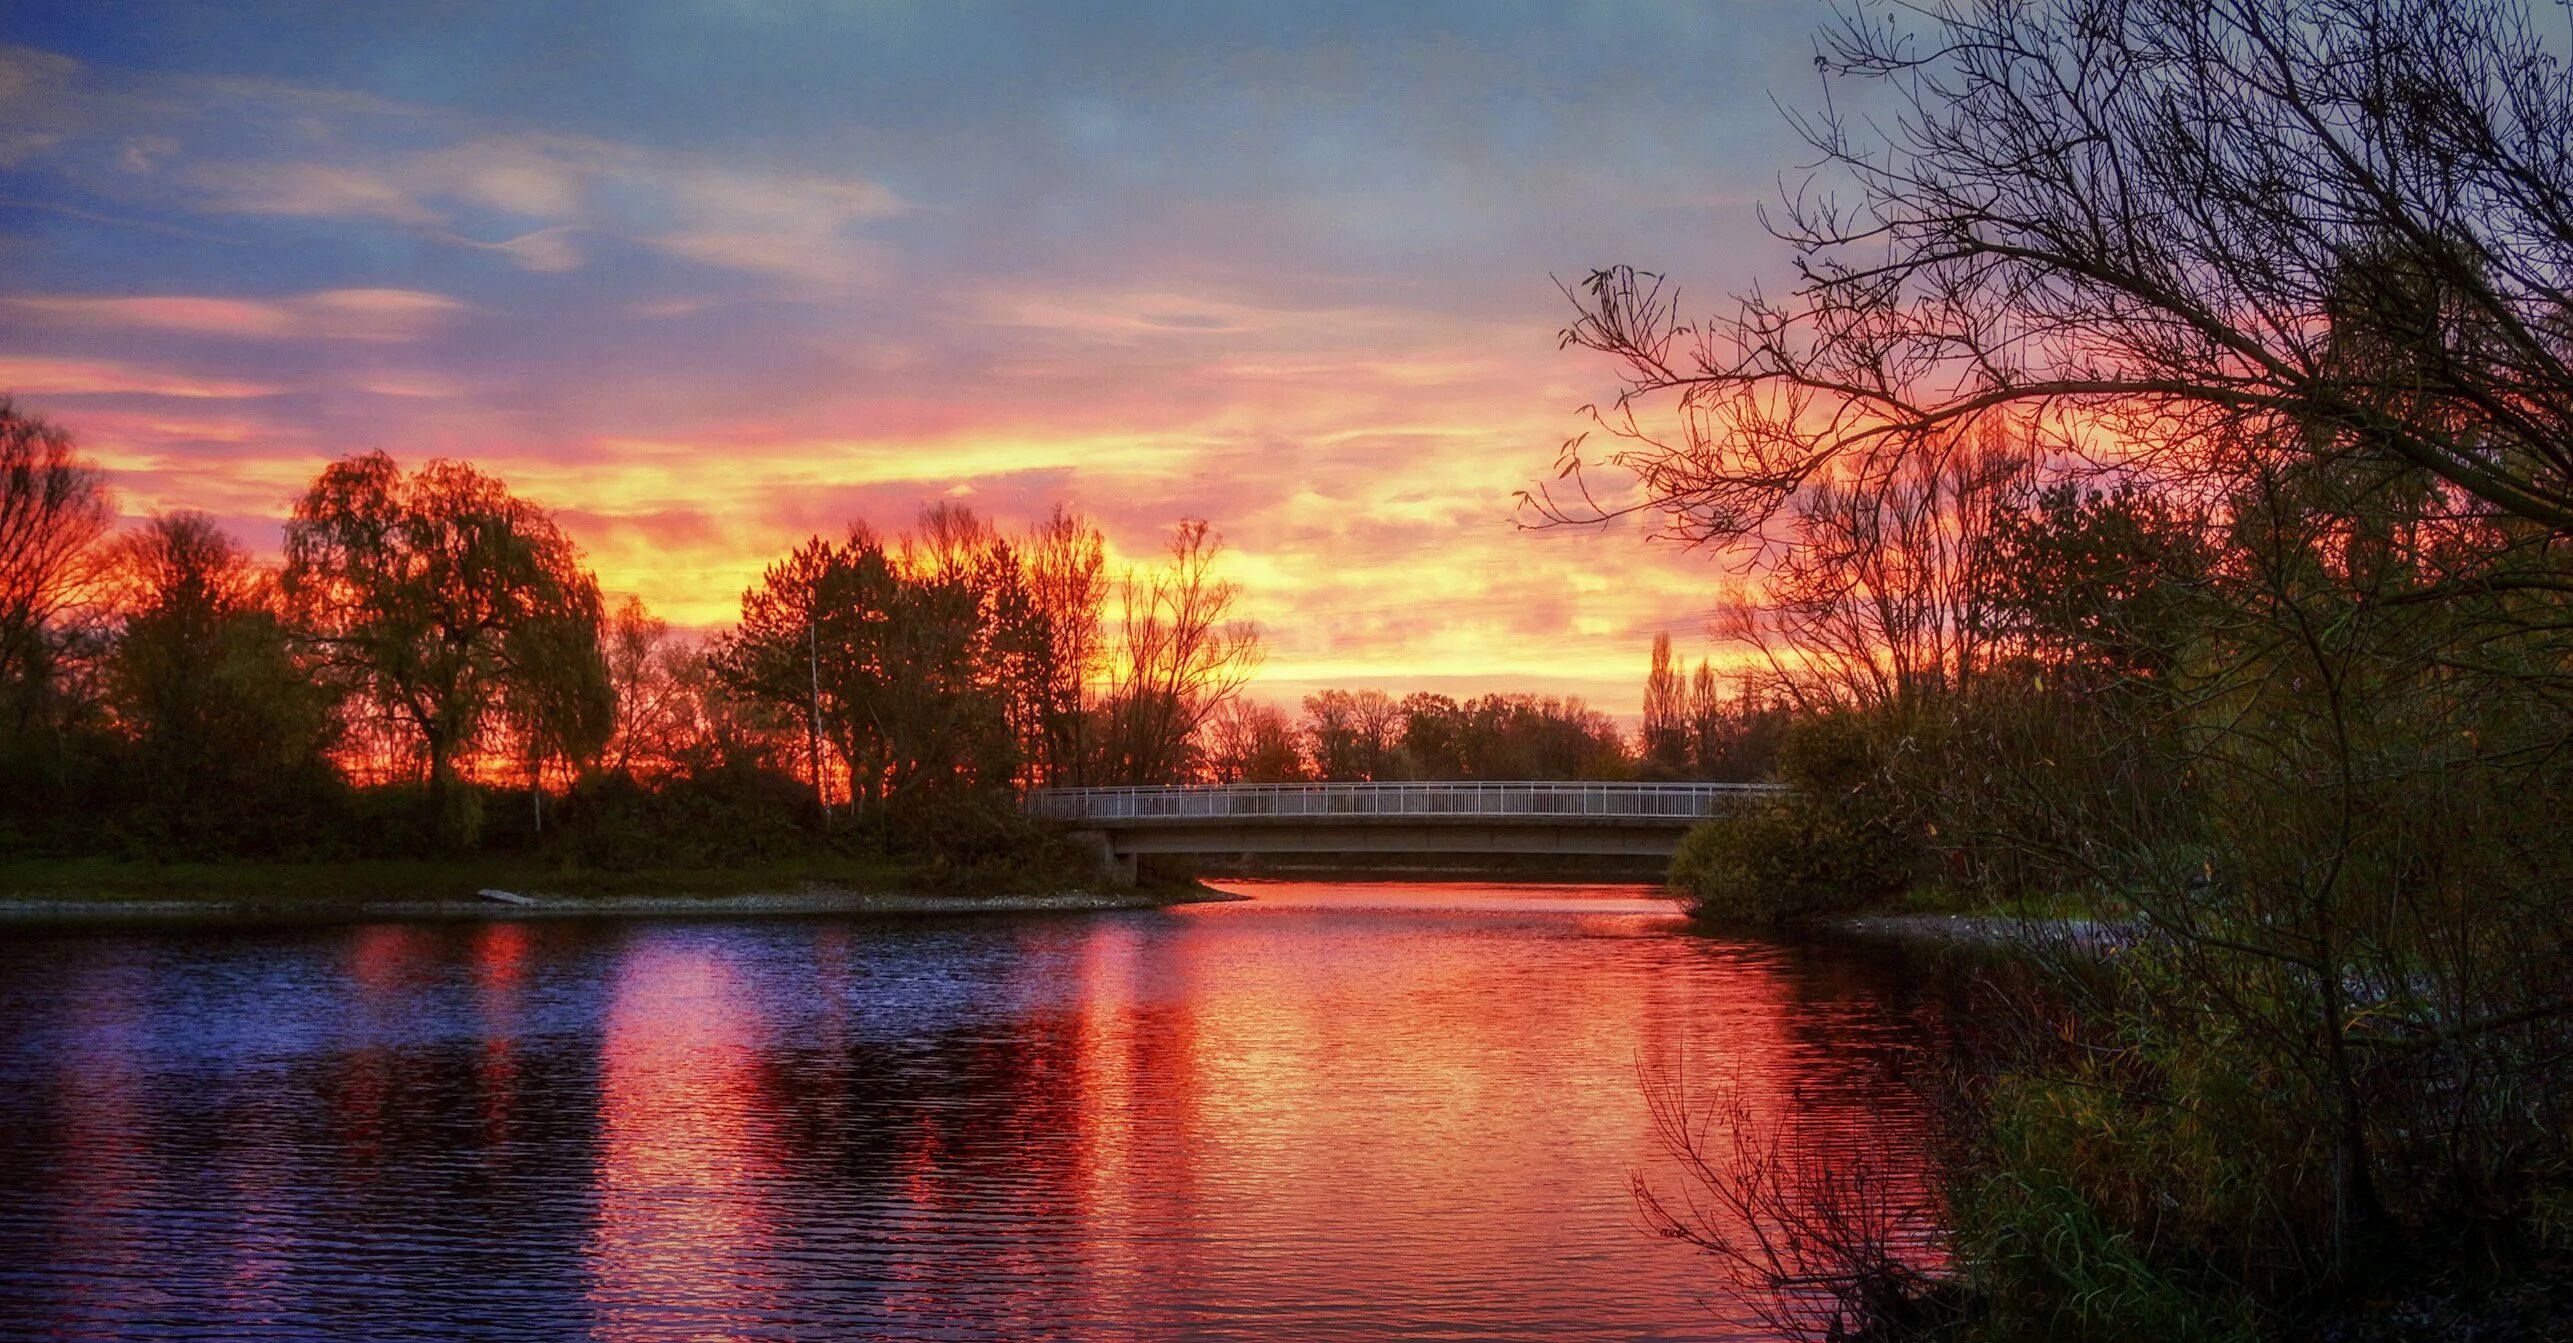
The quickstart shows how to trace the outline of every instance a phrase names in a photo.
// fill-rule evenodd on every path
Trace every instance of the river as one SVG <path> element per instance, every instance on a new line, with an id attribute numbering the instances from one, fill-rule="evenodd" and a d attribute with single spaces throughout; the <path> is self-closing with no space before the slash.
<path id="1" fill-rule="evenodd" d="M 555 921 L 21 933 L 0 937 L 0 1334 L 56 1338 L 355 1339 L 1691 1339 L 1759 1336 L 1703 1255 L 1643 1231 L 1629 1182 L 1685 1192 L 1652 1130 L 1642 1077 L 1735 1088 L 1757 1107 L 1803 1097 L 1821 1130 L 1909 1160 L 1922 1124 L 1902 1071 L 1926 1028 L 1928 993 L 1899 960 L 1855 948 L 1795 948 L 1696 936 L 1643 887 L 1242 884 L 1251 901 L 1129 913 L 910 920 Z"/>

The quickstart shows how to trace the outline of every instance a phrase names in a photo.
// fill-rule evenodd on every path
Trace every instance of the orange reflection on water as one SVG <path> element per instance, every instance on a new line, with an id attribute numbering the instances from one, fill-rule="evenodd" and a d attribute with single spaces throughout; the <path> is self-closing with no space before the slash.
<path id="1" fill-rule="evenodd" d="M 763 1187 L 779 1173 L 773 1109 L 763 1085 L 756 1052 L 767 1034 L 757 1003 L 717 944 L 693 939 L 685 929 L 647 929 L 619 960 L 600 1049 L 598 1153 L 593 1187 L 594 1215 L 587 1255 L 597 1337 L 609 1338 L 725 1337 L 754 1326 L 774 1297 L 775 1223 Z"/>
<path id="2" fill-rule="evenodd" d="M 1079 967 L 1078 1087 L 1087 1313 L 1112 1321 L 1142 1293 L 1182 1313 L 1281 1312 L 1341 1334 L 1474 1332 L 1501 1320 L 1583 1319 L 1595 1296 L 1714 1288 L 1701 1266 L 1639 1237 L 1625 1174 L 1668 1175 L 1639 1074 L 1653 1071 L 1737 1088 L 1757 1119 L 1780 1116 L 1804 1086 L 1852 1084 L 1829 1039 L 1800 1034 L 1810 984 L 1781 973 L 1781 956 L 1676 936 L 1672 907 L 1637 888 L 1519 890 L 1427 884 L 1383 887 L 1260 883 L 1252 905 L 1190 907 L 1148 935 L 1105 927 L 1088 936 Z M 1336 935 L 1293 936 L 1294 921 L 1327 918 Z M 1875 1114 L 1888 1097 L 1850 1095 L 1851 1106 Z"/>

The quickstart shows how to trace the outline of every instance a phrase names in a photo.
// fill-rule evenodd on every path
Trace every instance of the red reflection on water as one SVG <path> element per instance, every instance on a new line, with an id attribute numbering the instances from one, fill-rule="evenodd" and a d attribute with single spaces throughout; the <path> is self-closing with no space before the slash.
<path id="1" fill-rule="evenodd" d="M 717 944 L 653 929 L 627 950 L 616 973 L 600 1051 L 599 1147 L 593 1187 L 593 1224 L 587 1252 L 597 1336 L 607 1338 L 722 1337 L 761 1318 L 774 1293 L 775 1223 L 764 1188 L 779 1173 L 772 1111 L 756 1055 L 767 1034 L 756 994 L 743 984 Z"/>
<path id="2" fill-rule="evenodd" d="M 1686 1250 L 1643 1240 L 1623 1177 L 1674 1178 L 1645 1097 L 1646 1075 L 1738 1092 L 1753 1122 L 1776 1124 L 1817 1084 L 1896 1141 L 1909 1122 L 1898 1090 L 1856 1077 L 1811 1028 L 1813 985 L 1782 974 L 1783 956 L 1673 936 L 1677 911 L 1648 888 L 1243 883 L 1256 904 L 1195 906 L 1173 914 L 1180 931 L 1099 928 L 1081 960 L 1077 1135 L 1085 1153 L 1085 1308 L 1102 1320 L 1166 1312 L 1205 1323 L 1276 1314 L 1340 1338 L 1383 1332 L 1460 1333 L 1555 1320 L 1569 1328 L 1643 1301 L 1648 1315 L 1721 1286 Z M 1316 914 L 1335 922 L 1319 937 L 1280 934 Z M 1619 957 L 1600 941 L 1654 943 L 1650 957 Z"/>
<path id="3" fill-rule="evenodd" d="M 474 1071 L 485 1156 L 496 1154 L 509 1137 L 519 1081 L 516 1020 L 528 967 L 530 935 L 526 924 L 506 921 L 483 924 L 474 934 L 469 951 L 483 1024 Z"/>
<path id="4" fill-rule="evenodd" d="M 1119 1321 L 1127 1305 L 1189 1268 L 1171 1247 L 1198 1242 L 1208 1230 L 1196 1162 L 1205 1145 L 1197 1107 L 1198 1010 L 1187 956 L 1171 956 L 1165 935 L 1128 925 L 1103 925 L 1082 943 L 1069 1085 L 1075 1108 L 1068 1130 L 1077 1135 L 1078 1163 L 1069 1180 L 1083 1222 L 1082 1272 L 1066 1309 L 1081 1319 Z"/>
<path id="5" fill-rule="evenodd" d="M 326 1316 L 342 1336 L 471 1327 L 503 1294 L 534 1336 L 643 1338 L 1042 1337 L 1092 1339 L 1753 1338 L 1706 1313 L 1728 1284 L 1691 1250 L 1644 1236 L 1628 1192 L 1634 1172 L 1684 1193 L 1655 1141 L 1644 1076 L 1675 1073 L 1691 1091 L 1737 1086 L 1753 1123 L 1819 1113 L 1811 1150 L 1914 1152 L 1919 1110 L 1891 1068 L 1921 1023 L 1882 964 L 1688 935 L 1648 889 L 1272 885 L 1248 902 L 1077 919 L 364 929 L 267 962 L 299 969 L 198 982 L 107 960 L 55 971 L 68 1042 L 48 1068 L 43 1149 L 27 1161 L 45 1220 L 20 1240 L 69 1314 L 136 1322 L 173 1318 L 166 1282 L 181 1282 L 246 1336 Z M 208 1057 L 241 1063 L 215 1089 L 200 1082 Z M 315 1289 L 364 1277 L 369 1302 Z"/>
<path id="6" fill-rule="evenodd" d="M 417 1010 L 419 982 L 435 973 L 443 957 L 436 931 L 417 925 L 372 925 L 353 930 L 341 960 L 349 996 L 344 1024 L 360 1032 L 364 1042 L 346 1053 L 343 1066 L 332 1071 L 330 1112 L 342 1150 L 343 1169 L 368 1172 L 384 1156 L 387 1127 L 400 1083 L 394 1052 L 385 1042 L 395 1023 Z"/>

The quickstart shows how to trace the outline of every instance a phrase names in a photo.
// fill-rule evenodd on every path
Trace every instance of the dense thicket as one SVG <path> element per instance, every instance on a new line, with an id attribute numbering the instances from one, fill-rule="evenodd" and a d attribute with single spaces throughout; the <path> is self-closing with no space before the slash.
<path id="1" fill-rule="evenodd" d="M 2573 637 L 2566 473 L 2573 445 L 2573 79 L 2527 8 L 2501 0 L 2054 0 L 1857 6 L 1821 45 L 1824 70 L 1892 114 L 1802 120 L 1827 175 L 1773 221 L 1794 250 L 1797 285 L 1694 323 L 1658 278 L 1622 268 L 1593 275 L 1566 341 L 1610 355 L 1626 374 L 1605 457 L 1680 536 L 1749 557 L 1758 577 L 1732 621 L 1798 715 L 1788 734 L 1858 735 L 1867 787 L 1798 792 L 1799 815 L 1739 821 L 1817 846 L 1755 894 L 1791 908 L 1861 800 L 1914 854 L 1909 879 L 2003 898 L 2074 892 L 2123 931 L 2117 955 L 2067 955 L 2051 988 L 2068 1011 L 2032 1025 L 2014 1064 L 1970 1081 L 1949 1223 L 1958 1286 L 1984 1336 L 2137 1337 L 2275 1330 L 2354 1291 L 2402 1288 L 2403 1275 L 2521 1273 L 2566 1248 L 2573 1165 L 2573 842 L 2558 820 L 2573 799 Z M 1703 866 L 1730 900 L 1757 877 L 1744 846 L 1706 839 Z"/>

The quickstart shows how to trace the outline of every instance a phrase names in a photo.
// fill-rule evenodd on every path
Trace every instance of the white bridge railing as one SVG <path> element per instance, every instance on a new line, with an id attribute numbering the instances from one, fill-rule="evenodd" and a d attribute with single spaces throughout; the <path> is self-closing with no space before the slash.
<path id="1" fill-rule="evenodd" d="M 1038 789 L 1027 795 L 1027 811 L 1038 817 L 1068 822 L 1101 824 L 1158 821 L 1365 818 L 1536 820 L 1585 818 L 1609 821 L 1690 820 L 1708 815 L 1721 800 L 1775 791 L 1776 785 L 1713 783 L 1637 783 L 1550 781 L 1306 783 Z"/>

